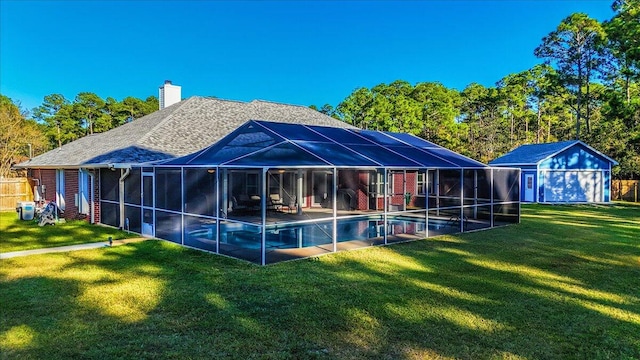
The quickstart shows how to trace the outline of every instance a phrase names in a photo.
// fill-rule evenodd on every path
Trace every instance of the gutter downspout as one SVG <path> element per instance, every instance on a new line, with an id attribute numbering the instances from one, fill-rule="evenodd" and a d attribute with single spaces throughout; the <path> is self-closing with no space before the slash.
<path id="1" fill-rule="evenodd" d="M 125 225 L 124 202 L 124 181 L 128 176 L 130 173 L 130 168 L 126 168 L 119 179 L 119 199 L 120 221 L 120 229 L 124 230 L 125 229 Z"/>
<path id="2" fill-rule="evenodd" d="M 90 192 L 91 196 L 90 207 L 90 222 L 91 224 L 95 224 L 95 218 L 94 220 L 95 214 L 95 174 L 91 171 L 87 171 L 87 173 L 90 179 L 91 179 L 90 183 L 91 187 Z"/>

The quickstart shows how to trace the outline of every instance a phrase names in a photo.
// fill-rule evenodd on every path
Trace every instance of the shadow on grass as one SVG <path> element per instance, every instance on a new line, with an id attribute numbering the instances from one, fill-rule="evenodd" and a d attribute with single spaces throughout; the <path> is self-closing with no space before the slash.
<path id="1" fill-rule="evenodd" d="M 344 253 L 263 267 L 179 247 L 165 242 L 150 241 L 107 249 L 12 260 L 0 269 L 3 301 L 10 305 L 1 309 L 0 346 L 10 357 L 163 358 L 409 358 L 449 357 L 478 359 L 497 357 L 551 358 L 640 358 L 640 298 L 640 243 L 625 237 L 638 231 L 637 215 L 625 208 L 585 209 L 554 207 L 525 208 L 522 225 L 486 231 Z M 612 223 L 630 224 L 630 227 L 611 227 Z M 586 223 L 590 227 L 575 227 L 573 223 Z M 571 216 L 574 211 L 586 216 Z"/>

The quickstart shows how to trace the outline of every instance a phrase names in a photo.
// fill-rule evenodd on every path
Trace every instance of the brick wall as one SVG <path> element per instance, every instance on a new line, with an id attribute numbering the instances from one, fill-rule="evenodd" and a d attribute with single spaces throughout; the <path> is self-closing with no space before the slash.
<path id="1" fill-rule="evenodd" d="M 369 210 L 369 198 L 368 194 L 369 180 L 369 172 L 365 171 L 359 171 L 358 174 L 358 181 L 360 185 L 357 192 L 358 204 L 358 210 Z"/>
<path id="2" fill-rule="evenodd" d="M 415 202 L 417 193 L 417 172 L 409 172 L 409 170 L 406 174 L 405 183 L 406 181 L 406 192 L 411 193 L 411 198 L 409 204 L 409 206 L 415 206 Z"/>
<path id="3" fill-rule="evenodd" d="M 52 169 L 32 169 L 32 178 L 40 179 L 40 185 L 45 185 L 45 190 L 44 194 L 40 194 L 44 197 L 45 202 L 52 201 L 56 201 L 56 171 Z"/>
<path id="4" fill-rule="evenodd" d="M 64 218 L 71 219 L 77 218 L 78 214 L 78 208 L 75 197 L 79 192 L 79 170 L 75 169 L 65 169 L 65 211 Z M 44 198 L 45 202 L 52 201 L 56 201 L 56 169 L 33 169 L 30 176 L 40 180 L 40 184 L 45 186 Z M 94 205 L 94 220 L 97 224 L 100 220 L 99 187 L 99 174 L 98 170 L 90 170 L 95 175 L 93 207 Z M 88 215 L 85 220 L 91 221 Z"/>

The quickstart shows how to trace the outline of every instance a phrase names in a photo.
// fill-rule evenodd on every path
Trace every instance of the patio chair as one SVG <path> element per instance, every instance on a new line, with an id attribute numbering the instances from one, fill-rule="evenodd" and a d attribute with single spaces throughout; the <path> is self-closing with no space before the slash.
<path id="1" fill-rule="evenodd" d="M 249 204 L 251 201 L 250 197 L 246 194 L 241 194 L 237 196 L 240 204 L 245 206 L 249 205 Z"/>
<path id="2" fill-rule="evenodd" d="M 291 213 L 293 209 L 293 208 L 297 208 L 298 204 L 297 203 L 297 199 L 296 195 L 294 195 L 290 197 L 288 205 L 288 209 L 289 213 Z"/>
<path id="3" fill-rule="evenodd" d="M 233 196 L 231 197 L 232 203 L 232 211 L 230 212 L 237 212 L 246 211 L 247 209 L 247 207 L 248 206 L 239 204 L 238 201 L 235 196 Z"/>
<path id="4" fill-rule="evenodd" d="M 269 208 L 277 211 L 281 211 L 284 204 L 283 200 L 281 199 L 279 194 L 270 194 L 269 197 L 270 202 L 269 207 Z"/>

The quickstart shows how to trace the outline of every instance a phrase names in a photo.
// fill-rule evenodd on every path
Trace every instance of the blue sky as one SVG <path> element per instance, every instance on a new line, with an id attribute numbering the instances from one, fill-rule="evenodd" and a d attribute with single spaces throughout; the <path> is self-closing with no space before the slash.
<path id="1" fill-rule="evenodd" d="M 555 29 L 562 19 L 574 12 L 583 12 L 601 21 L 612 17 L 611 1 L 588 0 L 488 1 L 362 1 L 280 2 L 258 1 L 237 2 L 207 1 L 174 2 L 166 1 L 27 1 L 1 0 L 0 7 L 0 93 L 20 101 L 27 110 L 40 105 L 45 94 L 60 93 L 69 99 L 84 91 L 94 92 L 104 98 L 110 96 L 120 100 L 128 95 L 143 98 L 156 94 L 165 78 L 182 87 L 182 97 L 197 95 L 247 101 L 257 99 L 304 105 L 336 105 L 358 87 L 368 87 L 401 79 L 411 82 L 437 81 L 460 90 L 473 81 L 490 87 L 506 74 L 525 70 L 540 62 L 532 54 L 542 37 Z"/>

